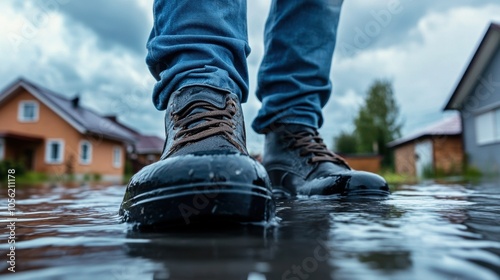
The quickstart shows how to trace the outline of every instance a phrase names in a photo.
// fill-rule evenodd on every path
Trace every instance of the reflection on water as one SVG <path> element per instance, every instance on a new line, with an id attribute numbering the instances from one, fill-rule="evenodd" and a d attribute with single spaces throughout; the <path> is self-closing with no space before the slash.
<path id="1" fill-rule="evenodd" d="M 301 198 L 277 202 L 278 223 L 266 227 L 254 226 L 225 229 L 216 228 L 160 233 L 140 233 L 131 231 L 127 225 L 119 223 L 117 212 L 124 190 L 124 186 L 66 188 L 62 187 L 18 188 L 16 195 L 16 274 L 9 272 L 7 260 L 7 230 L 2 231 L 0 265 L 2 276 L 16 279 L 272 279 L 500 279 L 500 184 L 486 184 L 473 187 L 430 185 L 400 187 L 389 199 L 373 201 L 349 201 L 330 198 Z M 7 222 L 7 203 L 2 203 L 1 213 L 2 225 Z M 0 194 L 0 199 L 6 201 L 6 192 Z"/>

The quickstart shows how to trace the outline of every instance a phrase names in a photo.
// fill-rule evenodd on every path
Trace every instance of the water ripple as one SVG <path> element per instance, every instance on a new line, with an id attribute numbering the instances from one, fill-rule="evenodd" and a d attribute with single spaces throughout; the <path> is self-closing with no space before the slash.
<path id="1" fill-rule="evenodd" d="M 130 226 L 121 223 L 117 211 L 124 193 L 124 186 L 39 187 L 20 189 L 16 198 L 16 274 L 8 275 L 10 279 L 133 279 L 142 278 L 173 279 L 420 279 L 500 279 L 500 188 L 496 185 L 469 186 L 428 184 L 422 185 L 401 186 L 389 199 L 370 201 L 350 201 L 337 198 L 305 197 L 277 202 L 277 218 L 274 226 L 244 228 L 225 231 L 168 232 L 164 233 L 140 233 L 132 231 Z M 0 223 L 5 225 L 13 221 L 5 205 L 0 205 Z M 1 251 L 10 249 L 4 232 L 0 246 Z M 1 273 L 6 276 L 8 265 L 4 259 L 0 263 Z M 0 200 L 7 200 L 4 193 Z"/>

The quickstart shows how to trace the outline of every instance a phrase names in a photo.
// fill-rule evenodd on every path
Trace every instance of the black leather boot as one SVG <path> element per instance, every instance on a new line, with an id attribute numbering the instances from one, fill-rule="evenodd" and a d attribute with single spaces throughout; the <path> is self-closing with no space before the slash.
<path id="1" fill-rule="evenodd" d="M 243 115 L 237 95 L 202 87 L 190 87 L 178 92 L 173 93 L 169 100 L 165 118 L 166 140 L 161 160 L 144 168 L 134 175 L 129 183 L 119 212 L 125 222 L 139 223 L 139 227 L 164 227 L 217 222 L 226 223 L 257 222 L 266 221 L 274 217 L 274 203 L 269 179 L 263 166 L 249 156 L 246 148 Z"/>
<path id="2" fill-rule="evenodd" d="M 266 132 L 265 150 L 263 158 L 263 163 L 268 173 L 272 183 L 274 192 L 279 195 L 339 195 L 343 196 L 366 195 L 385 196 L 389 195 L 389 189 L 385 180 L 378 175 L 372 173 L 352 170 L 342 158 L 328 150 L 322 139 L 316 130 L 305 126 L 297 125 L 280 125 Z"/>

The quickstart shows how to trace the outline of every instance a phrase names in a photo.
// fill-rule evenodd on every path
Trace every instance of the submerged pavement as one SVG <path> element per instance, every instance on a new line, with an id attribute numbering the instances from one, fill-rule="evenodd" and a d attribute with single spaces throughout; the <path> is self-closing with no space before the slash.
<path id="1" fill-rule="evenodd" d="M 16 189 L 15 273 L 10 272 L 7 253 L 0 255 L 0 276 L 13 279 L 294 279 L 500 279 L 500 184 L 483 184 L 476 186 L 426 184 L 401 186 L 387 199 L 365 201 L 315 197 L 277 201 L 277 219 L 268 225 L 257 225 L 223 229 L 215 225 L 209 228 L 155 233 L 141 233 L 133 231 L 130 226 L 121 223 L 117 213 L 124 191 L 124 186 L 98 187 L 60 187 L 20 188 Z M 9 252 L 9 215 L 7 203 L 2 203 L 0 220 L 4 229 L 0 243 L 1 252 Z M 0 199 L 7 202 L 7 192 L 0 194 Z"/>

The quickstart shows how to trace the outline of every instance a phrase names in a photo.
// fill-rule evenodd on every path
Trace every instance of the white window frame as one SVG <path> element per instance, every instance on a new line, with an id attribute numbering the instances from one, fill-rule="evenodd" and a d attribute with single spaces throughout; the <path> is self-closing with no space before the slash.
<path id="1" fill-rule="evenodd" d="M 86 140 L 81 140 L 79 146 L 79 160 L 80 164 L 84 165 L 88 165 L 92 163 L 92 143 Z M 86 161 L 83 157 L 83 146 L 87 146 L 87 153 L 88 153 Z"/>
<path id="2" fill-rule="evenodd" d="M 496 116 L 500 113 L 500 108 L 495 108 L 495 109 L 484 112 L 475 116 L 475 124 L 476 142 L 479 146 L 491 144 L 500 142 L 500 131 L 496 131 L 500 126 L 500 125 L 496 123 L 500 119 Z"/>
<path id="3" fill-rule="evenodd" d="M 59 164 L 63 163 L 64 159 L 64 148 L 65 144 L 63 139 L 47 139 L 46 143 L 45 152 L 45 162 L 48 164 Z M 55 143 L 59 144 L 60 150 L 59 156 L 56 160 L 52 160 L 51 157 L 52 152 L 51 148 L 53 143 Z"/>
<path id="4" fill-rule="evenodd" d="M 0 161 L 3 160 L 4 160 L 5 156 L 5 140 L 4 138 L 0 138 Z"/>
<path id="5" fill-rule="evenodd" d="M 32 122 L 37 122 L 39 119 L 39 104 L 37 101 L 31 100 L 25 100 L 19 102 L 18 113 L 18 121 L 21 122 L 27 123 Z M 32 119 L 26 119 L 24 114 L 25 106 L 26 105 L 27 105 L 30 104 L 34 105 L 34 118 Z"/>
<path id="6" fill-rule="evenodd" d="M 112 150 L 112 163 L 114 168 L 120 168 L 122 165 L 122 147 L 118 146 L 114 146 Z"/>
<path id="7" fill-rule="evenodd" d="M 494 129 L 496 130 L 495 137 L 497 141 L 500 141 L 500 108 L 496 108 L 498 109 L 494 110 Z"/>

